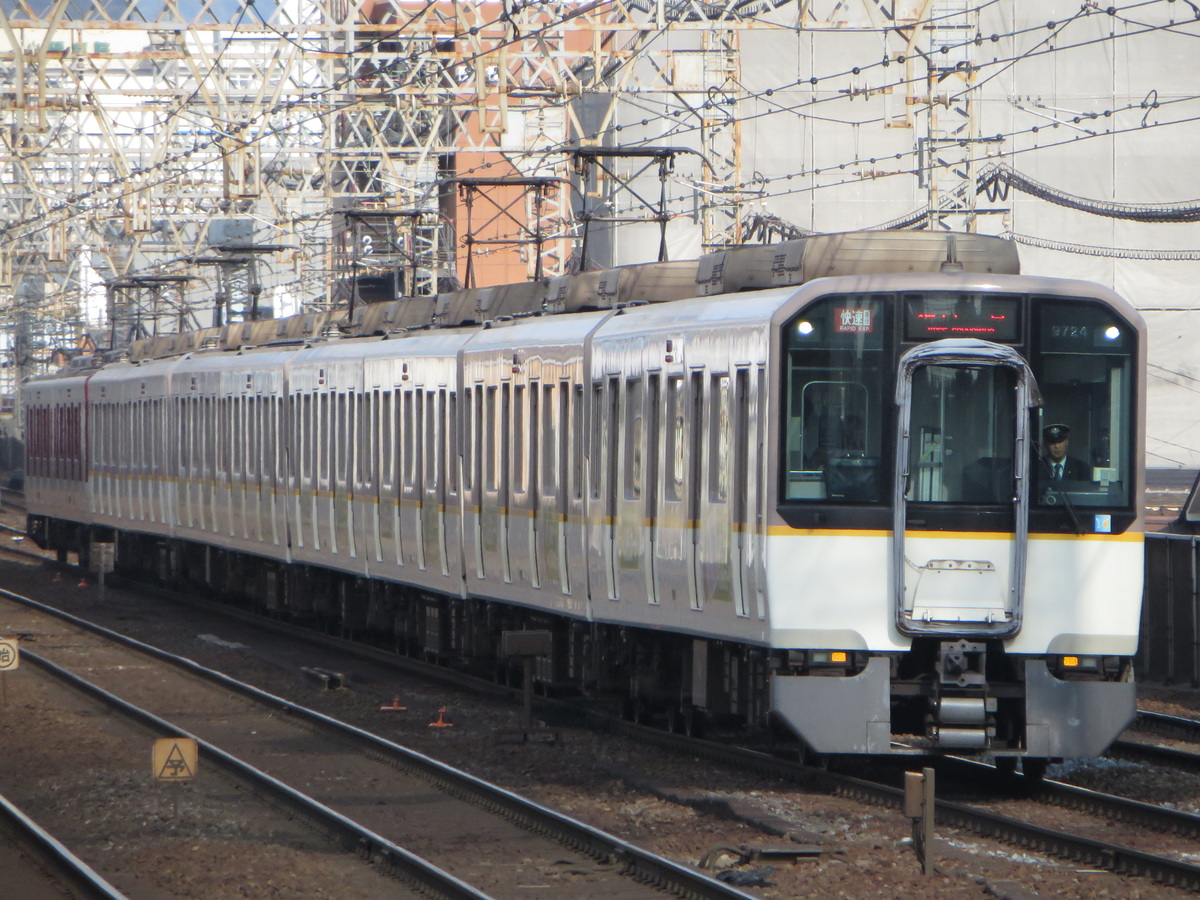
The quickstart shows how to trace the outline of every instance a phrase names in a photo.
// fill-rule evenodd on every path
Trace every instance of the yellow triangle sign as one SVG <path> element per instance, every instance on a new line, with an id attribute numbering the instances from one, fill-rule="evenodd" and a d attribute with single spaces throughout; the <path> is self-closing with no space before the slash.
<path id="1" fill-rule="evenodd" d="M 189 738 L 163 738 L 155 741 L 153 756 L 153 772 L 157 781 L 181 781 L 193 779 L 196 774 L 198 754 L 196 740 Z"/>

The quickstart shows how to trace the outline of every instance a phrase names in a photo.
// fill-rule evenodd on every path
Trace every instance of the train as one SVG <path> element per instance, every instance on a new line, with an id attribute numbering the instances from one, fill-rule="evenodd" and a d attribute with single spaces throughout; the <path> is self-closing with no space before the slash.
<path id="1" fill-rule="evenodd" d="M 442 662 L 507 677 L 506 636 L 537 631 L 538 688 L 614 704 L 631 718 L 691 733 L 715 728 L 775 731 L 819 757 L 964 753 L 1036 773 L 1051 760 L 1100 755 L 1132 718 L 1142 587 L 1146 326 L 1132 305 L 1099 284 L 1021 274 L 1015 244 L 997 237 L 937 232 L 855 232 L 723 249 L 694 260 L 630 266 L 529 283 L 475 289 L 144 339 L 121 353 L 96 354 L 24 384 L 28 534 L 39 546 L 90 561 L 98 544 L 114 543 L 117 568 L 221 591 L 250 608 Z M 1051 449 L 1070 450 L 1070 478 L 1053 478 Z"/>

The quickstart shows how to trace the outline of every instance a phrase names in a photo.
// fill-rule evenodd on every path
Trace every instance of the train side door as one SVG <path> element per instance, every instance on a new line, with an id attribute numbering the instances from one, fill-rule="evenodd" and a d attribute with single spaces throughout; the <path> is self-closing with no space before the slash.
<path id="1" fill-rule="evenodd" d="M 734 397 L 733 524 L 737 549 L 735 584 L 735 608 L 740 616 L 765 616 L 765 563 L 762 533 L 763 514 L 765 421 L 765 373 L 762 368 L 739 367 L 735 374 Z"/>
<path id="2" fill-rule="evenodd" d="M 509 461 L 511 466 L 508 480 L 509 490 L 505 505 L 507 525 L 507 557 L 511 581 L 524 586 L 540 588 L 540 575 L 537 557 L 536 520 L 539 513 L 539 489 L 536 478 L 538 470 L 538 434 L 540 383 L 536 378 L 520 384 L 517 379 L 527 377 L 522 365 L 520 374 L 514 373 L 508 433 L 510 437 Z"/>
<path id="3" fill-rule="evenodd" d="M 531 433 L 533 505 L 533 568 L 537 575 L 537 586 L 551 591 L 561 588 L 563 579 L 562 524 L 565 511 L 565 481 L 562 455 L 565 449 L 562 438 L 567 424 L 566 414 L 567 384 L 556 379 L 554 369 L 546 367 L 535 419 Z"/>
<path id="4" fill-rule="evenodd" d="M 511 383 L 507 380 L 501 385 L 488 385 L 484 388 L 481 431 L 482 483 L 480 487 L 479 518 L 479 538 L 482 560 L 481 577 L 502 579 L 504 583 L 512 583 L 511 570 L 508 554 L 508 511 L 511 423 Z"/>
<path id="5" fill-rule="evenodd" d="M 364 389 L 355 395 L 355 437 L 352 461 L 351 503 L 353 527 L 352 538 L 357 554 L 372 562 L 379 562 L 378 508 L 375 502 L 377 474 L 376 447 L 377 416 L 379 396 L 378 390 L 364 385 Z"/>
<path id="6" fill-rule="evenodd" d="M 424 473 L 421 502 L 422 508 L 422 524 L 423 565 L 442 575 L 447 575 L 445 530 L 446 482 L 445 478 L 446 466 L 445 462 L 446 392 L 444 387 L 425 391 L 423 438 Z"/>
<path id="7" fill-rule="evenodd" d="M 469 536 L 471 565 L 476 579 L 485 579 L 487 571 L 485 566 L 482 510 L 484 474 L 486 465 L 484 459 L 485 397 L 483 385 L 466 385 L 466 410 L 464 418 L 464 459 L 463 463 L 464 481 L 464 513 L 468 520 L 464 524 L 464 534 Z"/>
<path id="8" fill-rule="evenodd" d="M 377 514 L 381 554 L 386 564 L 399 567 L 403 565 L 400 537 L 399 506 L 399 487 L 400 465 L 398 423 L 399 391 L 392 385 L 383 390 L 380 400 L 380 418 L 378 430 L 379 451 L 378 506 Z"/>
<path id="9" fill-rule="evenodd" d="M 620 424 L 615 444 L 610 445 L 618 462 L 617 483 L 609 489 L 615 489 L 613 540 L 616 597 L 631 601 L 645 598 L 647 585 L 646 503 L 645 499 L 647 471 L 645 401 L 647 390 L 644 380 L 638 377 L 629 377 L 624 380 Z"/>
<path id="10" fill-rule="evenodd" d="M 905 634 L 962 633 L 999 636 L 1012 635 L 1020 631 L 1028 538 L 1030 442 L 1030 408 L 1039 404 L 1037 384 L 1025 361 L 1011 348 L 982 341 L 947 340 L 920 345 L 901 358 L 896 398 L 898 415 L 894 517 L 893 565 L 897 627 Z"/>
<path id="11" fill-rule="evenodd" d="M 686 481 L 687 523 L 688 536 L 685 542 L 686 566 L 691 609 L 702 610 L 705 604 L 705 594 L 700 562 L 700 526 L 704 452 L 703 427 L 705 409 L 704 396 L 705 373 L 701 370 L 689 374 L 690 389 L 686 398 L 690 408 L 684 434 L 688 448 L 686 457 L 687 463 Z"/>
<path id="12" fill-rule="evenodd" d="M 644 547 L 646 582 L 644 589 L 648 603 L 657 604 L 661 601 L 658 592 L 658 540 L 661 523 L 658 513 L 660 508 L 660 486 L 661 444 L 660 431 L 661 373 L 651 371 L 646 378 L 645 415 L 645 442 L 644 487 L 645 497 L 644 516 L 645 526 Z"/>
<path id="13" fill-rule="evenodd" d="M 587 493 L 585 457 L 585 389 L 583 384 L 573 380 L 562 384 L 564 399 L 563 474 L 560 493 L 563 501 L 564 519 L 560 527 L 563 534 L 563 593 L 574 598 L 570 608 L 581 613 L 588 601 L 587 508 Z"/>
<path id="14" fill-rule="evenodd" d="M 655 556 L 654 560 L 655 594 L 660 602 L 682 603 L 694 584 L 694 577 L 689 576 L 688 567 L 693 565 L 692 543 L 694 531 L 689 520 L 687 492 L 689 485 L 686 475 L 689 458 L 688 445 L 688 412 L 685 374 L 667 374 L 662 391 L 662 418 L 657 431 L 662 450 L 654 453 L 660 460 L 655 466 L 656 483 L 653 489 L 658 501 L 652 509 Z M 679 615 L 678 607 L 673 607 L 674 615 Z"/>

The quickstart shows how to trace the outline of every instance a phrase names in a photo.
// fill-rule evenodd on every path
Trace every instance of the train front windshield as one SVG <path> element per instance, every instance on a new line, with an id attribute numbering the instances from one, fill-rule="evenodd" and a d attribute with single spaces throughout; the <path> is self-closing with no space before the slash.
<path id="1" fill-rule="evenodd" d="M 890 451 L 895 445 L 894 397 L 897 360 L 907 347 L 947 338 L 971 337 L 1013 347 L 1028 362 L 1043 397 L 1031 423 L 1033 508 L 1048 511 L 1057 506 L 1130 508 L 1133 484 L 1132 423 L 1134 329 L 1098 301 L 989 293 L 932 292 L 831 296 L 814 303 L 784 327 L 784 446 L 781 497 L 782 503 L 887 505 L 894 470 Z M 913 379 L 906 502 L 920 504 L 1007 505 L 1014 499 L 1013 458 L 1016 429 L 1015 374 L 1009 368 L 931 365 L 918 369 Z M 1051 426 L 1062 426 L 1050 433 L 1067 440 L 1050 443 L 1043 436 Z M 1056 454 L 1071 460 L 1055 469 Z"/>

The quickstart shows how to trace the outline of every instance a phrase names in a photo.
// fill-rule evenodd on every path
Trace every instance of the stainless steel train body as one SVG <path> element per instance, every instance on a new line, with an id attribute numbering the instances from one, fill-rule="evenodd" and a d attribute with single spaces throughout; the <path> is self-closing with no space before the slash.
<path id="1" fill-rule="evenodd" d="M 389 640 L 406 652 L 493 661 L 504 629 L 545 628 L 554 638 L 537 671 L 547 686 L 622 696 L 630 713 L 695 728 L 701 721 L 783 722 L 818 753 L 970 752 L 1041 759 L 1099 754 L 1133 716 L 1132 674 L 1141 600 L 1145 332 L 1131 306 L 1098 285 L 1016 275 L 933 273 L 825 277 L 802 284 L 622 308 L 233 350 L 210 349 L 71 370 L 26 384 L 30 533 L 44 546 L 87 552 L 91 541 L 116 535 L 120 563 L 222 586 L 274 612 Z M 1051 482 L 1040 434 L 1051 423 L 1071 426 L 1071 454 L 1086 461 L 1082 479 Z M 711 291 L 723 275 L 709 259 L 692 293 Z"/>

